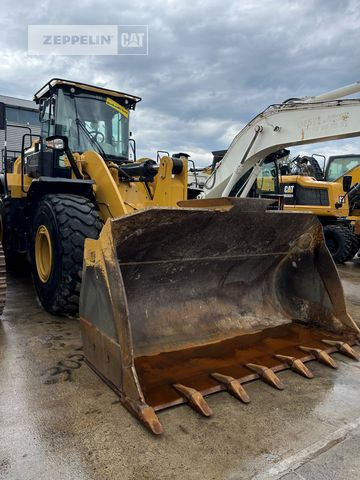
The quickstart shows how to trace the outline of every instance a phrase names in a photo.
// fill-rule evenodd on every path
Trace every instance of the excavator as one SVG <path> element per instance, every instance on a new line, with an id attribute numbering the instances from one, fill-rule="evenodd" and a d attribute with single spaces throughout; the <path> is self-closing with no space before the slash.
<path id="1" fill-rule="evenodd" d="M 136 149 L 129 132 L 129 116 L 141 99 L 116 90 L 55 78 L 42 87 L 33 97 L 40 107 L 41 135 L 24 134 L 21 157 L 5 169 L 1 184 L 1 236 L 7 263 L 29 261 L 37 294 L 44 308 L 52 314 L 71 315 L 79 313 L 84 352 L 88 364 L 118 395 L 122 404 L 155 435 L 164 432 L 157 411 L 184 403 L 206 418 L 214 414 L 204 397 L 225 390 L 245 405 L 251 400 L 243 384 L 258 379 L 279 390 L 285 387 L 278 372 L 289 369 L 309 380 L 314 376 L 306 362 L 318 361 L 331 368 L 338 366 L 330 354 L 337 351 L 358 360 L 359 356 L 353 346 L 358 342 L 360 331 L 346 310 L 342 286 L 334 263 L 325 244 L 321 224 L 313 214 L 276 210 L 277 199 L 236 198 L 240 179 L 247 174 L 240 197 L 246 197 L 265 157 L 289 146 L 360 135 L 360 100 L 300 101 L 272 106 L 252 120 L 235 138 L 223 159 L 212 174 L 201 199 L 188 199 L 188 154 L 162 155 L 158 162 L 145 157 L 131 162 L 129 150 L 136 159 Z"/>

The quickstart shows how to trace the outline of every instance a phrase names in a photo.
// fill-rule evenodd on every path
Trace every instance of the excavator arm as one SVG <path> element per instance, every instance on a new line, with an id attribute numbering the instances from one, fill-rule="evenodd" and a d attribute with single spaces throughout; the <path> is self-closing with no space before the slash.
<path id="1" fill-rule="evenodd" d="M 206 182 L 203 197 L 210 198 L 233 196 L 246 197 L 260 170 L 263 161 L 269 154 L 288 147 L 360 136 L 360 99 L 340 100 L 335 100 L 334 95 L 346 95 L 350 92 L 360 91 L 359 82 L 354 86 L 347 87 L 317 97 L 313 97 L 270 106 L 251 121 L 236 135 L 225 155 Z M 237 182 L 250 171 L 247 181 L 240 186 Z"/>

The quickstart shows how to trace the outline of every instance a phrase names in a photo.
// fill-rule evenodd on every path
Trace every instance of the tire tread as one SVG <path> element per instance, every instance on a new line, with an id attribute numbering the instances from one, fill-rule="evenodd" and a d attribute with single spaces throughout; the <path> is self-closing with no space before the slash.
<path id="1" fill-rule="evenodd" d="M 48 204 L 54 213 L 58 227 L 59 242 L 61 247 L 62 263 L 62 270 L 61 279 L 57 286 L 56 294 L 51 305 L 44 305 L 47 310 L 54 314 L 73 315 L 78 313 L 81 278 L 83 258 L 84 244 L 86 238 L 90 238 L 97 239 L 102 228 L 103 223 L 97 210 L 92 202 L 86 198 L 77 195 L 69 194 L 45 195 L 39 204 L 39 206 L 44 202 Z"/>
<path id="2" fill-rule="evenodd" d="M 326 225 L 324 228 L 324 235 L 326 240 L 326 235 L 333 232 L 340 237 L 342 242 L 340 246 L 337 251 L 332 255 L 336 263 L 344 263 L 352 259 L 359 249 L 359 242 L 358 238 L 354 233 L 348 226 L 340 225 Z"/>

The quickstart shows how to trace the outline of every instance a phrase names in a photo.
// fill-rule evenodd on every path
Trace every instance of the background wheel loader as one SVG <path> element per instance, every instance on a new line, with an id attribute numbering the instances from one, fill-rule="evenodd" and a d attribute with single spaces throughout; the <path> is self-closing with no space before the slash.
<path id="1" fill-rule="evenodd" d="M 360 157 L 356 155 L 342 155 L 338 156 L 330 156 L 325 169 L 321 168 L 315 157 L 298 157 L 292 160 L 290 171 L 286 171 L 289 165 L 280 163 L 278 168 L 280 193 L 284 193 L 285 209 L 295 208 L 300 211 L 309 211 L 317 214 L 324 228 L 324 234 L 327 245 L 336 262 L 341 263 L 351 260 L 358 251 L 360 246 L 360 194 L 358 186 L 360 178 Z M 292 167 L 295 163 L 297 168 Z"/>
<path id="2" fill-rule="evenodd" d="M 271 155 L 264 162 L 256 182 L 248 196 L 263 197 L 278 193 L 284 197 L 284 209 L 290 211 L 310 212 L 318 217 L 323 226 L 326 243 L 335 261 L 341 263 L 351 260 L 358 251 L 360 246 L 360 240 L 357 234 L 360 224 L 360 192 L 359 186 L 360 166 L 344 172 L 338 177 L 327 179 L 328 172 L 335 172 L 334 162 L 339 163 L 339 157 L 330 157 L 325 173 L 321 174 L 321 169 L 315 157 L 298 157 L 290 162 L 286 159 L 290 151 L 286 150 L 275 155 Z M 349 157 L 342 157 L 345 163 L 349 163 Z M 356 156 L 352 156 L 351 163 L 355 162 Z"/>
<path id="3" fill-rule="evenodd" d="M 40 107 L 41 135 L 24 135 L 22 154 L 10 169 L 6 166 L 2 186 L 1 226 L 6 258 L 12 260 L 22 255 L 29 259 L 38 296 L 45 310 L 57 314 L 79 314 L 85 355 L 89 365 L 119 396 L 122 404 L 155 434 L 164 432 L 155 411 L 185 402 L 205 417 L 213 414 L 203 395 L 225 390 L 244 403 L 251 401 L 242 384 L 258 378 L 280 390 L 285 387 L 276 372 L 289 368 L 308 379 L 314 376 L 304 362 L 318 360 L 333 368 L 337 365 L 328 354 L 337 351 L 358 358 L 351 346 L 358 341 L 359 330 L 346 311 L 342 287 L 334 264 L 324 243 L 321 225 L 313 215 L 272 210 L 273 199 L 217 198 L 232 196 L 234 179 L 224 159 L 204 200 L 188 200 L 187 155 L 163 156 L 158 163 L 149 159 L 129 162 L 129 115 L 141 98 L 116 91 L 54 78 L 34 95 Z M 258 155 L 263 157 L 287 144 L 302 141 L 298 131 L 274 138 L 274 130 L 266 125 L 262 115 L 236 137 L 242 161 L 235 175 L 252 165 L 253 156 L 246 157 L 259 134 L 263 135 Z M 290 118 L 301 113 L 304 121 L 319 109 L 311 104 L 305 116 L 300 106 L 291 109 Z M 351 123 L 336 135 L 360 135 L 359 122 Z M 270 113 L 275 119 L 290 110 L 274 106 Z M 334 114 L 344 107 L 339 101 L 327 107 Z M 355 102 L 353 111 L 360 116 L 360 102 Z"/>

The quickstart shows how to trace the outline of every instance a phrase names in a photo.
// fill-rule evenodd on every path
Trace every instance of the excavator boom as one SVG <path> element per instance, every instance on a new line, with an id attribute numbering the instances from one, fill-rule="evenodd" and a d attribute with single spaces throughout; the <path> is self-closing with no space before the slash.
<path id="1" fill-rule="evenodd" d="M 246 197 L 258 175 L 263 160 L 272 153 L 287 147 L 355 137 L 360 135 L 360 99 L 352 99 L 350 100 L 335 100 L 310 103 L 301 101 L 272 105 L 258 115 L 237 134 L 222 160 L 207 181 L 204 188 L 203 198 L 212 198 L 234 196 Z M 251 171 L 244 185 L 238 186 L 238 181 Z"/>

